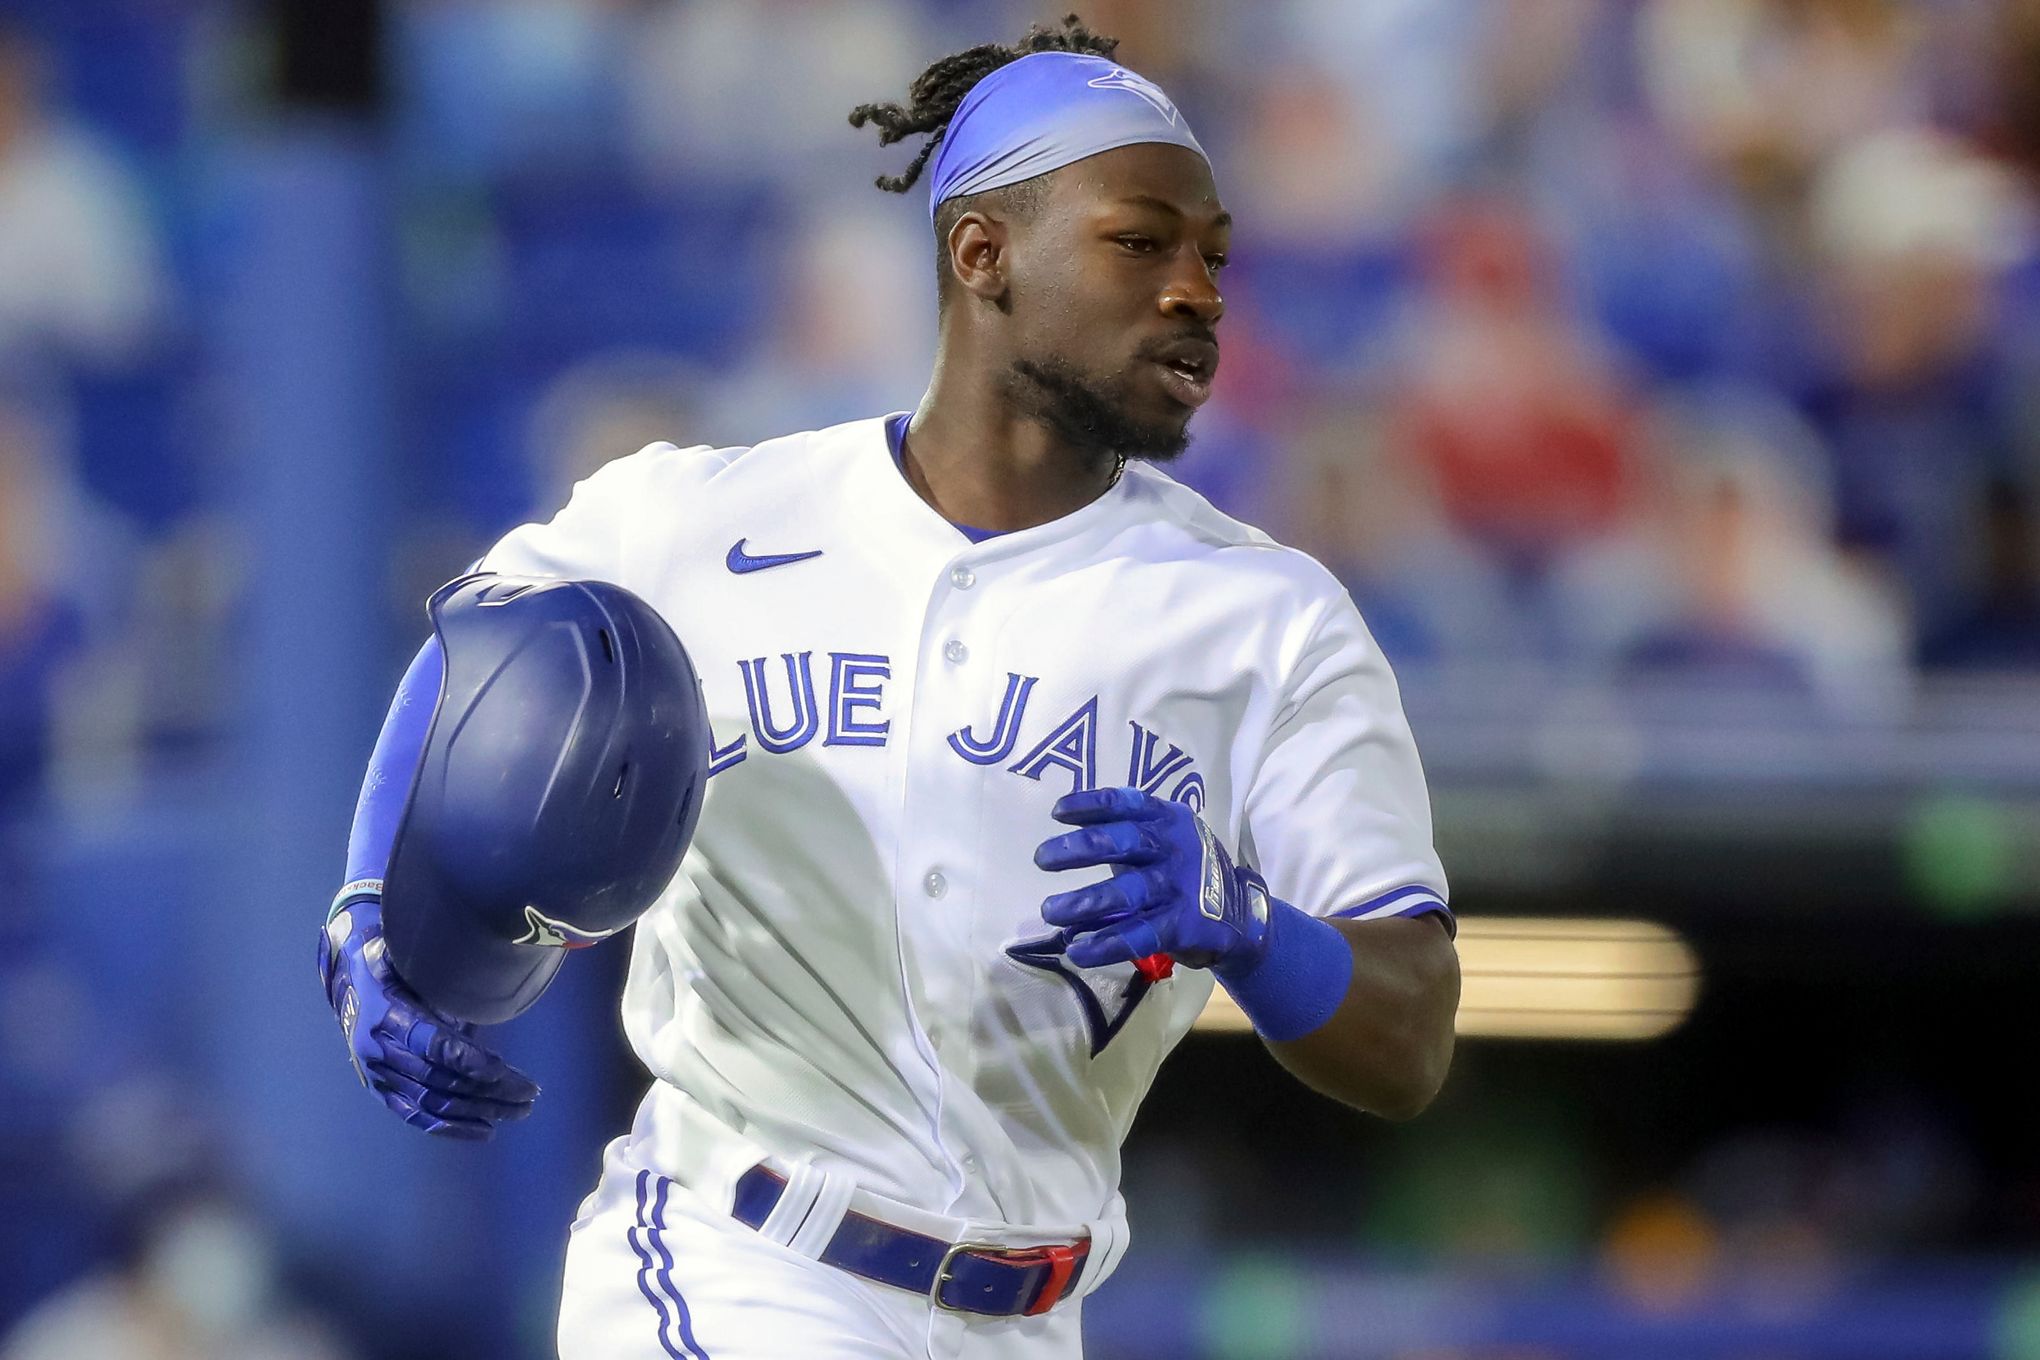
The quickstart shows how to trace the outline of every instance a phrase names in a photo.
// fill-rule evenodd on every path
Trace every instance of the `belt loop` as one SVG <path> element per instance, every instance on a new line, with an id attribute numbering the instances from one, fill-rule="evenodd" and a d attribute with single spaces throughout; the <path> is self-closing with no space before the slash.
<path id="1" fill-rule="evenodd" d="M 1075 1248 L 1067 1246 L 1048 1246 L 1041 1250 L 1050 1263 L 1050 1271 L 1032 1305 L 1025 1309 L 1025 1316 L 1039 1316 L 1046 1313 L 1060 1301 L 1078 1265 Z"/>
<path id="2" fill-rule="evenodd" d="M 815 1193 L 805 1219 L 792 1234 L 786 1244 L 792 1251 L 819 1261 L 847 1212 L 855 1187 L 845 1178 L 824 1175 L 804 1167 L 815 1180 Z"/>
<path id="3" fill-rule="evenodd" d="M 817 1199 L 825 1191 L 824 1177 L 811 1166 L 803 1164 L 785 1167 L 786 1191 L 757 1230 L 760 1235 L 777 1244 L 794 1250 L 793 1241 L 812 1215 Z M 812 1257 L 819 1253 L 803 1252 Z"/>
<path id="4" fill-rule="evenodd" d="M 1096 1290 L 1115 1270 L 1128 1247 L 1130 1235 L 1123 1216 L 1096 1221 L 1087 1225 L 1090 1237 L 1090 1249 L 1084 1260 L 1078 1264 L 1079 1276 L 1077 1294 L 1087 1295 Z"/>

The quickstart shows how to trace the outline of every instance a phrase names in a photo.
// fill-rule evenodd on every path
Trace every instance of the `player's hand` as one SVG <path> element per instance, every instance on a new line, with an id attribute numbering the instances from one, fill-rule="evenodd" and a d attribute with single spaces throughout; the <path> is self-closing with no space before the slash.
<path id="1" fill-rule="evenodd" d="M 1269 908 L 1265 885 L 1253 870 L 1236 867 L 1213 833 L 1190 808 L 1132 787 L 1080 791 L 1058 800 L 1050 815 L 1079 829 L 1046 840 L 1035 852 L 1035 865 L 1049 871 L 1113 865 L 1114 874 L 1102 882 L 1051 896 L 1042 903 L 1043 920 L 1060 929 L 1065 957 L 1082 968 L 1166 954 L 1187 965 L 1225 972 L 1250 969 L 1267 949 Z"/>
<path id="2" fill-rule="evenodd" d="M 341 910 L 321 933 L 318 954 L 320 976 L 346 1039 L 356 1073 L 405 1123 L 435 1135 L 473 1141 L 490 1140 L 498 1125 L 528 1117 L 540 1089 L 530 1079 L 472 1040 L 473 1028 L 437 1015 L 397 977 L 389 962 L 382 932 L 379 900 L 357 900 Z"/>

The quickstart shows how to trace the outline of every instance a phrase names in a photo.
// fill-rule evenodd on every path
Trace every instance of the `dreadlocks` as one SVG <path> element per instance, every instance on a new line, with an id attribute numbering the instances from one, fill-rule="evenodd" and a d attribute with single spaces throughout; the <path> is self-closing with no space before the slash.
<path id="1" fill-rule="evenodd" d="M 908 103 L 870 103 L 858 106 L 848 115 L 851 125 L 862 128 L 867 122 L 878 125 L 882 147 L 921 133 L 928 138 L 902 175 L 876 177 L 875 186 L 890 193 L 905 193 L 915 184 L 947 132 L 949 123 L 972 87 L 995 70 L 1034 53 L 1053 51 L 1111 57 L 1119 40 L 1094 34 L 1072 13 L 1055 26 L 1033 25 L 1016 45 L 983 44 L 940 59 L 929 66 L 911 83 Z M 950 291 L 945 242 L 956 221 L 970 208 L 994 202 L 1007 218 L 1025 217 L 1039 201 L 1040 187 L 1037 181 L 1027 181 L 988 193 L 952 198 L 942 203 L 934 222 L 940 303 L 946 306 Z"/>
<path id="2" fill-rule="evenodd" d="M 916 182 L 947 131 L 947 126 L 971 88 L 993 71 L 1031 54 L 1054 51 L 1112 57 L 1119 40 L 1094 34 L 1073 13 L 1065 16 L 1058 27 L 1033 25 L 1016 45 L 982 44 L 938 60 L 925 69 L 910 86 L 908 103 L 870 103 L 858 106 L 848 115 L 851 125 L 861 128 L 868 122 L 879 125 L 881 146 L 888 146 L 917 134 L 931 134 L 905 172 L 896 176 L 879 176 L 874 183 L 882 190 L 903 194 Z"/>

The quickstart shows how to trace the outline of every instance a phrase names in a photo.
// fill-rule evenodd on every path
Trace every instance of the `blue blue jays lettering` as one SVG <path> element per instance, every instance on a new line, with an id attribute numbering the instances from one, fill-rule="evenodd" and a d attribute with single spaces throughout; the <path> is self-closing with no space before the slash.
<path id="1" fill-rule="evenodd" d="M 1188 752 L 1135 719 L 1123 720 L 1127 738 L 1108 740 L 1095 693 L 1067 712 L 1050 717 L 1032 702 L 1041 677 L 1008 672 L 998 707 L 979 721 L 947 734 L 947 745 L 959 759 L 978 765 L 1003 765 L 1014 774 L 1034 781 L 1068 780 L 1067 793 L 1099 787 L 1102 783 L 1125 784 L 1201 811 L 1206 800 L 1206 782 Z M 711 777 L 742 763 L 756 750 L 780 756 L 800 749 L 820 737 L 823 746 L 885 746 L 892 720 L 881 716 L 884 684 L 891 677 L 892 659 L 877 653 L 801 651 L 738 661 L 748 716 L 748 730 L 716 739 L 711 755 Z"/>

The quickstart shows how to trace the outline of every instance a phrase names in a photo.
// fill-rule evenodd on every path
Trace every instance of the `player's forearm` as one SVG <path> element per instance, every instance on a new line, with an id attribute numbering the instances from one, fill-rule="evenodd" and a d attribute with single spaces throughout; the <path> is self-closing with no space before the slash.
<path id="1" fill-rule="evenodd" d="M 349 838 L 346 877 L 349 884 L 380 879 L 384 874 L 430 727 L 443 672 L 443 652 L 436 637 L 427 641 L 406 671 L 390 707 L 364 777 Z"/>
<path id="2" fill-rule="evenodd" d="M 1339 1101 L 1390 1119 L 1408 1119 L 1426 1108 L 1442 1087 L 1452 1057 L 1460 980 L 1457 952 L 1447 932 L 1433 919 L 1422 917 L 1332 922 L 1352 950 L 1352 975 L 1343 1001 L 1322 1026 L 1300 1038 L 1267 1044 L 1279 1061 L 1308 1086 Z"/>

